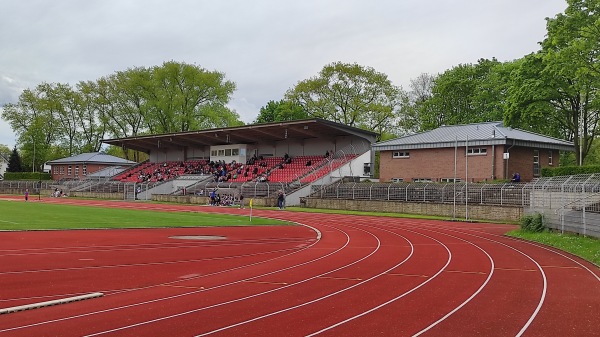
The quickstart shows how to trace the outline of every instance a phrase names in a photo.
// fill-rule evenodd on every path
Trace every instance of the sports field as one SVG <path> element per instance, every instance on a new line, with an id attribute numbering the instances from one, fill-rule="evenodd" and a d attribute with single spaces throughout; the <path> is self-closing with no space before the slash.
<path id="1" fill-rule="evenodd" d="M 433 220 L 261 210 L 254 210 L 253 224 L 258 224 L 259 217 L 294 222 L 286 225 L 249 226 L 249 209 L 54 198 L 26 203 L 22 200 L 0 201 L 1 212 L 19 212 L 21 216 L 2 217 L 3 221 L 28 224 L 33 228 L 46 218 L 55 217 L 53 226 L 70 222 L 64 219 L 90 219 L 79 215 L 99 212 L 95 221 L 109 227 L 124 223 L 132 227 L 150 227 L 143 222 L 166 223 L 185 227 L 93 230 L 0 231 L 0 313 L 0 336 L 373 336 L 598 336 L 597 320 L 600 309 L 600 271 L 597 266 L 558 250 L 504 236 L 514 225 L 450 222 Z M 204 218 L 230 215 L 214 222 L 215 226 L 204 226 Z M 94 224 L 89 221 L 74 227 L 88 228 Z M 58 301 L 56 305 L 46 306 L 47 301 Z M 46 214 L 39 219 L 33 213 Z"/>
<path id="2" fill-rule="evenodd" d="M 287 223 L 272 219 L 253 218 L 251 222 L 249 216 L 200 213 L 201 206 L 187 209 L 183 211 L 173 212 L 166 211 L 164 206 L 154 208 L 151 203 L 133 207 L 124 205 L 125 208 L 110 208 L 91 206 L 56 204 L 44 202 L 39 202 L 35 199 L 29 202 L 22 202 L 18 199 L 6 200 L 0 199 L 0 229 L 5 230 L 67 229 L 131 228 L 181 227 L 202 226 L 232 226 L 263 225 L 282 225 Z"/>

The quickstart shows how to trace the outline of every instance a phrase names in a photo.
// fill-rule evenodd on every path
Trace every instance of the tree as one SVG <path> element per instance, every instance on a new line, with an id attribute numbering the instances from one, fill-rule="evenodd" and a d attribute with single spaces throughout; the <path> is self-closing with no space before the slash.
<path id="1" fill-rule="evenodd" d="M 506 92 L 506 83 L 509 73 L 510 63 L 504 64 L 496 60 L 481 59 L 475 64 L 460 64 L 435 77 L 424 77 L 415 81 L 411 85 L 412 90 L 410 100 L 411 109 L 405 115 L 412 118 L 410 125 L 413 129 L 424 130 L 434 129 L 444 125 L 464 124 L 487 121 L 503 120 L 503 108 Z"/>
<path id="2" fill-rule="evenodd" d="M 529 55 L 521 67 L 517 85 L 527 83 L 526 87 L 513 87 L 511 107 L 508 117 L 509 121 L 522 120 L 534 120 L 541 116 L 559 126 L 562 134 L 572 141 L 577 149 L 576 158 L 578 164 L 582 165 L 600 131 L 600 56 L 600 3 L 595 0 L 567 0 L 568 6 L 565 12 L 547 19 L 547 36 L 542 43 L 542 50 L 535 54 Z"/>
<path id="3" fill-rule="evenodd" d="M 21 159 L 17 150 L 16 146 L 15 145 L 9 159 L 9 163 L 7 168 L 7 172 L 21 172 L 23 171 L 21 163 Z"/>
<path id="4" fill-rule="evenodd" d="M 310 118 L 310 116 L 303 110 L 301 106 L 293 102 L 284 100 L 276 101 L 270 100 L 267 105 L 261 108 L 259 114 L 256 119 L 253 123 L 264 123 L 299 120 Z"/>
<path id="5" fill-rule="evenodd" d="M 377 72 L 372 68 L 358 65 L 336 62 L 327 65 L 320 71 L 319 75 L 300 82 L 292 89 L 288 90 L 285 96 L 287 100 L 291 101 L 301 106 L 304 111 L 311 117 L 321 118 L 351 126 L 358 127 L 382 134 L 386 132 L 394 133 L 397 126 L 397 121 L 399 105 L 401 103 L 400 88 L 393 85 L 385 74 Z"/>
<path id="6" fill-rule="evenodd" d="M 238 120 L 237 115 L 226 107 L 235 88 L 235 83 L 225 80 L 225 75 L 219 72 L 206 70 L 198 66 L 170 61 L 165 63 L 161 66 L 153 67 L 150 71 L 151 75 L 150 86 L 146 88 L 145 97 L 151 108 L 145 121 L 151 133 L 165 133 L 195 130 L 217 126 L 224 120 Z M 218 110 L 218 114 L 213 113 Z"/>
<path id="7" fill-rule="evenodd" d="M 9 158 L 12 152 L 9 147 L 3 144 L 0 144 L 0 155 L 4 156 L 5 158 Z"/>
<path id="8" fill-rule="evenodd" d="M 432 105 L 427 103 L 433 96 L 433 88 L 435 84 L 436 76 L 422 72 L 416 79 L 411 79 L 409 87 L 409 91 L 402 96 L 403 104 L 401 104 L 402 113 L 400 115 L 400 123 L 405 131 L 409 133 L 419 132 L 422 128 L 422 123 L 419 117 L 431 114 L 432 113 L 426 111 L 432 107 Z"/>
<path id="9" fill-rule="evenodd" d="M 217 127 L 237 126 L 243 124 L 239 119 L 239 115 L 226 106 L 235 88 L 235 83 L 226 80 L 223 73 L 206 70 L 197 66 L 183 63 L 167 62 L 160 66 L 149 68 L 135 68 L 118 72 L 95 81 L 80 82 L 74 87 L 68 84 L 52 83 L 41 83 L 33 89 L 27 89 L 20 95 L 18 103 L 5 105 L 1 117 L 8 122 L 18 137 L 20 150 L 28 163 L 32 163 L 34 149 L 37 164 L 59 155 L 72 155 L 77 153 L 99 151 L 101 147 L 101 140 L 107 135 L 116 138 L 133 136 L 144 134 L 187 131 Z M 133 153 L 134 159 L 138 160 L 138 153 Z M 125 151 L 126 156 L 132 151 Z"/>

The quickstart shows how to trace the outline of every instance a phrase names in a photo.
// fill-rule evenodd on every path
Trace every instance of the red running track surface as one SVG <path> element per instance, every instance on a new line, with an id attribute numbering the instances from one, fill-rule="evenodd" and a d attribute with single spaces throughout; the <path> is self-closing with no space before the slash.
<path id="1" fill-rule="evenodd" d="M 0 336 L 373 336 L 600 336 L 600 271 L 598 267 L 563 252 L 502 236 L 514 226 L 375 217 L 254 210 L 254 215 L 294 221 L 298 226 L 192 228 L 0 232 L 0 308 L 40 302 L 95 292 L 105 293 L 103 297 L 65 304 L 0 315 Z M 165 211 L 188 211 L 248 214 L 249 210 L 213 207 L 56 199 L 45 199 L 50 202 L 98 205 L 104 207 L 148 208 Z M 216 236 L 222 240 L 180 240 L 173 235 Z"/>

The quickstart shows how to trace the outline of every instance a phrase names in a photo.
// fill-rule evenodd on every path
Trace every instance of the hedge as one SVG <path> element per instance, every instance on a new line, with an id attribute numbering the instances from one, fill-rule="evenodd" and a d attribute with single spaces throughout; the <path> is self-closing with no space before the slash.
<path id="1" fill-rule="evenodd" d="M 49 173 L 35 172 L 6 172 L 4 175 L 4 179 L 7 180 L 52 180 L 51 174 Z"/>
<path id="2" fill-rule="evenodd" d="M 600 165 L 595 165 L 593 166 L 566 166 L 550 168 L 551 167 L 545 167 L 541 169 L 541 174 L 543 177 L 566 176 L 572 175 L 583 174 L 600 173 Z"/>

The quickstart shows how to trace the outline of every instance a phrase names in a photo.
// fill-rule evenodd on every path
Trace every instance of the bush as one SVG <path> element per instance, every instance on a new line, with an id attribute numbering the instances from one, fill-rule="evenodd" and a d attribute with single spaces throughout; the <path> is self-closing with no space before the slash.
<path id="1" fill-rule="evenodd" d="M 50 173 L 32 172 L 6 172 L 4 175 L 4 179 L 7 180 L 37 180 L 35 181 L 42 180 L 40 181 L 47 180 L 52 180 L 51 175 Z"/>
<path id="2" fill-rule="evenodd" d="M 545 231 L 546 228 L 543 223 L 543 218 L 541 214 L 537 213 L 533 215 L 527 215 L 522 217 L 520 223 L 521 228 L 523 231 L 532 232 L 541 232 Z"/>
<path id="3" fill-rule="evenodd" d="M 600 166 L 596 165 L 591 166 L 572 166 L 550 167 L 545 167 L 541 169 L 541 174 L 543 177 L 566 176 L 572 175 L 583 174 L 600 173 Z"/>

